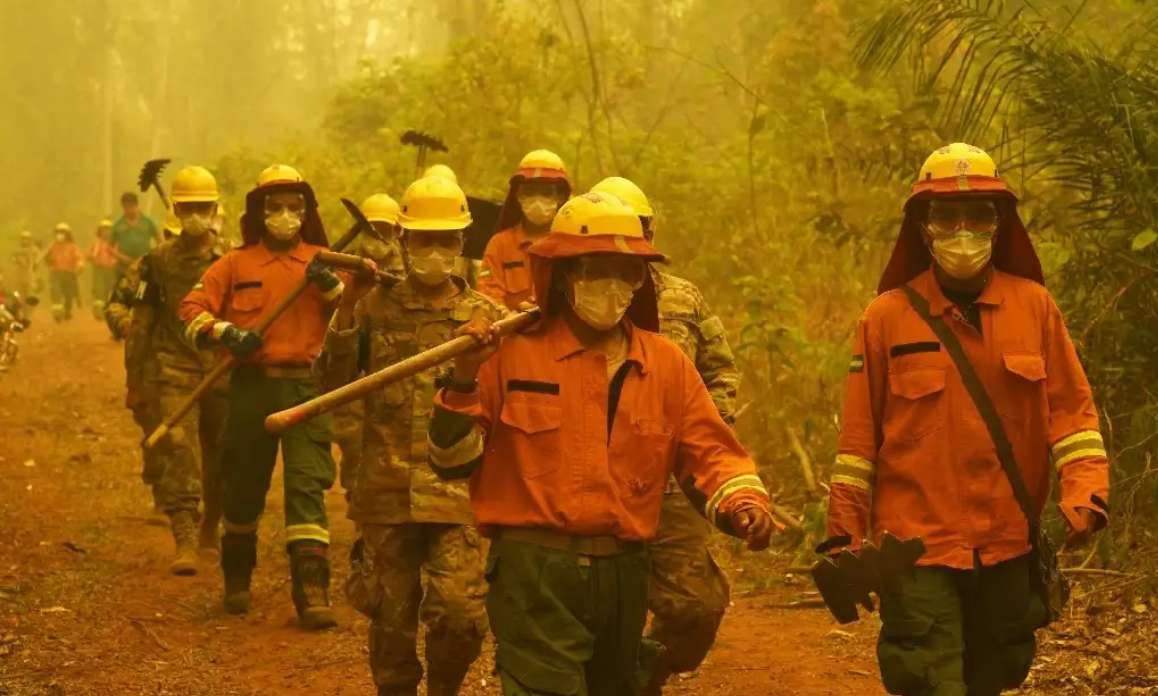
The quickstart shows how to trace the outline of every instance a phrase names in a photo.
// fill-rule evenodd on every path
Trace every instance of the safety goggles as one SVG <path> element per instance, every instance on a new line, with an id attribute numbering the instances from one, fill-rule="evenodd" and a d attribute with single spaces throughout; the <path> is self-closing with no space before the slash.
<path id="1" fill-rule="evenodd" d="M 633 290 L 637 290 L 643 285 L 647 271 L 647 265 L 643 260 L 632 256 L 617 254 L 594 254 L 577 258 L 573 268 L 574 279 L 590 281 L 616 279 L 631 285 Z"/>
<path id="2" fill-rule="evenodd" d="M 992 236 L 997 230 L 999 219 L 997 208 L 991 200 L 932 200 L 930 204 L 926 229 L 931 237 L 940 238 L 952 236 L 961 231 L 967 231 L 977 236 Z"/>
<path id="3" fill-rule="evenodd" d="M 304 212 L 305 204 L 304 196 L 298 195 L 283 196 L 279 195 L 270 195 L 265 198 L 263 208 L 266 215 L 276 215 L 286 211 L 300 215 Z"/>
<path id="4" fill-rule="evenodd" d="M 435 230 L 406 230 L 406 245 L 410 255 L 419 256 L 429 254 L 437 250 L 447 255 L 457 256 L 461 253 L 464 243 L 463 234 L 459 231 Z"/>

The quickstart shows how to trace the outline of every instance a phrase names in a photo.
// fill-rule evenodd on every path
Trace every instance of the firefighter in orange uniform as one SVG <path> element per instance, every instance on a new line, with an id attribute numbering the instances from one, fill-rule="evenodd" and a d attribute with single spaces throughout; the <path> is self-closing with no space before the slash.
<path id="1" fill-rule="evenodd" d="M 251 572 L 256 563 L 257 530 L 280 444 L 283 456 L 286 538 L 292 574 L 292 596 L 302 626 L 310 630 L 335 625 L 329 598 L 330 571 L 327 554 L 330 537 L 323 494 L 334 483 L 335 467 L 330 452 L 330 419 L 324 416 L 274 436 L 264 431 L 265 416 L 314 397 L 318 388 L 310 366 L 320 353 L 330 317 L 344 286 L 315 256 L 328 245 L 312 189 L 292 167 L 276 164 L 260 173 L 257 186 L 248 194 L 241 226 L 245 245 L 215 262 L 181 304 L 179 312 L 192 342 L 215 342 L 232 353 L 240 362 L 231 375 L 222 469 L 224 484 L 224 533 L 221 546 L 225 610 L 237 615 L 249 611 Z M 254 328 L 301 281 L 308 278 L 311 286 L 260 336 Z"/>
<path id="2" fill-rule="evenodd" d="M 936 150 L 927 160 L 907 202 L 900 235 L 874 299 L 858 324 L 847 386 L 839 449 L 830 492 L 827 551 L 856 546 L 870 534 L 922 539 L 927 549 L 912 574 L 885 588 L 880 597 L 882 628 L 877 654 L 885 687 L 891 694 L 991 696 L 1022 684 L 1035 654 L 1034 630 L 1048 622 L 1047 602 L 1032 580 L 1029 516 L 1038 517 L 1048 498 L 1054 467 L 1061 479 L 1060 509 L 1073 542 L 1106 525 L 1108 513 L 1108 465 L 1091 390 L 1059 310 L 1043 283 L 1041 267 L 1016 208 L 1016 197 L 999 177 L 993 160 L 979 148 L 959 143 Z M 1002 459 L 1019 475 L 1031 515 L 1022 511 Z M 991 433 L 1005 432 L 1012 456 L 1001 456 Z M 957 343 L 978 379 L 972 379 L 951 352 Z M 974 398 L 980 384 L 994 408 Z M 935 332 L 942 321 L 949 333 Z"/>
<path id="3" fill-rule="evenodd" d="M 766 548 L 772 529 L 767 493 L 754 464 L 718 412 L 696 368 L 675 344 L 659 335 L 655 288 L 646 263 L 664 258 L 646 240 L 636 212 L 610 194 L 587 193 L 564 204 L 549 233 L 530 248 L 532 282 L 544 316 L 530 331 L 506 339 L 495 349 L 487 320 L 475 319 L 459 331 L 480 338 L 485 346 L 459 358 L 436 397 L 427 450 L 434 470 L 443 478 L 471 478 L 471 503 L 477 523 L 492 543 L 487 565 L 489 618 L 498 643 L 496 660 L 506 694 L 636 694 L 645 676 L 639 666 L 641 638 L 647 612 L 648 562 L 646 542 L 656 536 L 667 479 L 673 472 L 696 509 L 723 531 L 748 540 L 750 549 Z"/>
<path id="4" fill-rule="evenodd" d="M 558 155 L 546 150 L 533 150 L 522 159 L 515 175 L 511 177 L 509 190 L 499 216 L 498 232 L 488 241 L 478 279 L 478 290 L 508 308 L 517 310 L 521 303 L 532 300 L 532 285 L 527 250 L 533 243 L 547 234 L 557 210 L 570 196 L 571 188 L 563 161 Z"/>

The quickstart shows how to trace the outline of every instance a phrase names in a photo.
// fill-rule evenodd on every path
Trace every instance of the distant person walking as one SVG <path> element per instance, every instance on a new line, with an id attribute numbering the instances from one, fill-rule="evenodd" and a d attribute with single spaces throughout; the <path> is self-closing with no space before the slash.
<path id="1" fill-rule="evenodd" d="M 97 234 L 86 256 L 92 262 L 92 299 L 91 304 L 94 317 L 98 319 L 103 318 L 104 309 L 109 299 L 117 279 L 117 270 L 118 260 L 111 239 L 113 223 L 106 218 L 98 223 Z"/>
<path id="2" fill-rule="evenodd" d="M 123 214 L 112 227 L 111 237 L 114 253 L 118 261 L 117 278 L 123 275 L 129 265 L 149 252 L 152 247 L 161 241 L 158 228 L 150 218 L 141 213 L 137 195 L 132 192 L 126 192 L 120 197 Z"/>
<path id="3" fill-rule="evenodd" d="M 53 304 L 52 310 L 54 319 L 58 322 L 71 319 L 73 305 L 79 306 L 79 293 L 78 276 L 84 266 L 83 255 L 73 239 L 70 226 L 63 222 L 56 225 L 54 242 L 43 255 L 50 272 L 50 291 Z"/>

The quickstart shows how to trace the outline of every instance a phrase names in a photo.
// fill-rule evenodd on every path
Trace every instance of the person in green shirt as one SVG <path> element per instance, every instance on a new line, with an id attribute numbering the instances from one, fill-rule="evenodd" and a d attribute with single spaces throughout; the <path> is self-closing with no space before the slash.
<path id="1" fill-rule="evenodd" d="M 113 225 L 111 239 L 114 252 L 118 260 L 118 279 L 129 265 L 149 252 L 152 247 L 161 241 L 157 226 L 149 217 L 141 213 L 137 195 L 132 192 L 125 192 L 121 197 L 123 216 Z"/>

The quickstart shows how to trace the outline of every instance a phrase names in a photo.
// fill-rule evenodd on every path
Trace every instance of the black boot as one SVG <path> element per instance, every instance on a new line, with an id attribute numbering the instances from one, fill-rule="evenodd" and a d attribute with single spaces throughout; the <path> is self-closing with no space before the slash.
<path id="1" fill-rule="evenodd" d="M 326 545 L 315 541 L 302 541 L 290 544 L 289 549 L 293 585 L 292 598 L 299 617 L 300 626 L 308 630 L 318 630 L 332 627 L 337 625 L 330 602 L 329 594 L 330 574 Z"/>
<path id="2" fill-rule="evenodd" d="M 221 545 L 221 563 L 224 579 L 224 607 L 226 612 L 232 614 L 245 614 L 249 609 L 251 600 L 250 585 L 252 571 L 256 564 L 256 533 L 244 534 L 235 534 L 227 533 L 222 536 Z"/>

